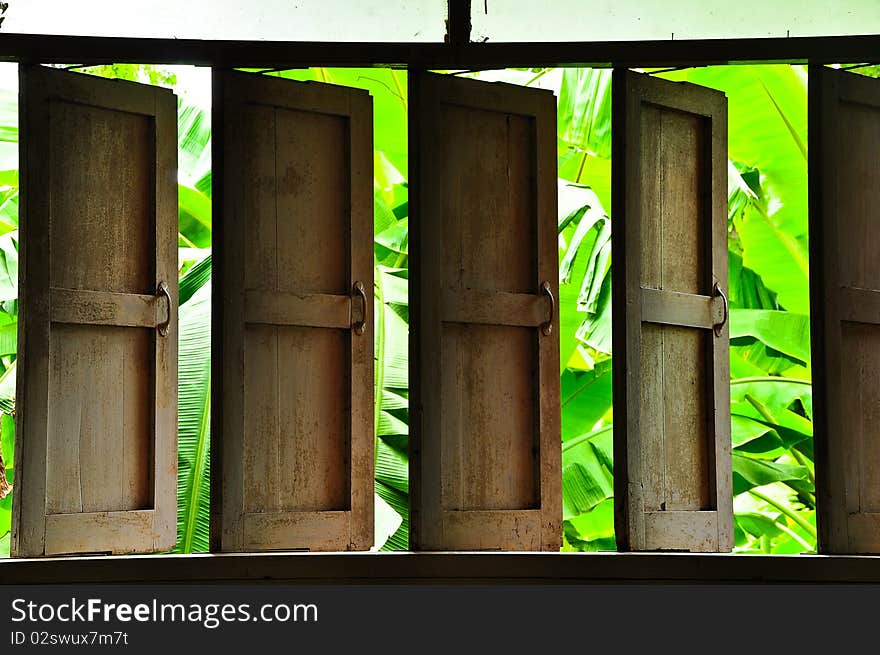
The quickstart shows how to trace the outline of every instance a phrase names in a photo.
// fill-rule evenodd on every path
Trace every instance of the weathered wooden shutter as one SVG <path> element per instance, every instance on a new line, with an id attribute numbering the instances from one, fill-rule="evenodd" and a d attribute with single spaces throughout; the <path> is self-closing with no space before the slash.
<path id="1" fill-rule="evenodd" d="M 809 161 L 811 320 L 814 402 L 814 425 L 819 551 L 827 553 L 880 553 L 880 80 L 813 65 L 809 72 Z"/>
<path id="2" fill-rule="evenodd" d="M 224 551 L 285 549 L 364 550 L 373 546 L 373 306 L 372 103 L 366 91 L 318 83 L 305 83 L 228 71 L 214 71 L 214 280 L 214 360 L 215 384 L 212 459 L 212 548 Z"/>
<path id="3" fill-rule="evenodd" d="M 38 67 L 22 67 L 20 80 L 21 232 L 19 349 L 17 367 L 17 457 L 11 552 L 18 557 L 93 552 L 131 553 L 171 549 L 176 537 L 177 326 L 176 321 L 177 273 L 176 98 L 169 90 Z"/>
<path id="4" fill-rule="evenodd" d="M 555 307 L 558 285 L 556 214 L 556 108 L 554 96 L 548 91 L 414 72 L 410 77 L 410 410 L 410 542 L 415 549 L 559 550 L 561 542 L 561 462 L 558 317 Z"/>
<path id="5" fill-rule="evenodd" d="M 725 290 L 727 286 L 727 127 L 726 98 L 723 93 L 690 84 L 672 82 L 617 69 L 613 79 L 613 250 L 615 498 L 617 544 L 621 550 L 727 551 L 733 547 L 729 392 L 729 347 Z"/>

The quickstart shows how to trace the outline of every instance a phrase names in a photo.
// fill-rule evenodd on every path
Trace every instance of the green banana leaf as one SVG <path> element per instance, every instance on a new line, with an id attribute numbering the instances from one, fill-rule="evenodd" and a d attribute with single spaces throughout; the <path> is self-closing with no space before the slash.
<path id="1" fill-rule="evenodd" d="M 210 368 L 211 322 L 210 282 L 205 282 L 179 307 L 179 366 L 178 489 L 178 538 L 174 552 L 206 552 L 209 548 L 210 464 L 210 406 L 211 372 Z M 191 269 L 191 273 L 181 280 L 181 286 L 189 287 L 193 280 L 200 278 L 201 272 Z"/>

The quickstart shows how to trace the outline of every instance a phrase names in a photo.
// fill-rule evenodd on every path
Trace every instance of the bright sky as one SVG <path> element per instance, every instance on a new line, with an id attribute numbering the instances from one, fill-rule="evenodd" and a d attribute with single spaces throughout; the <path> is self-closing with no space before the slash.
<path id="1" fill-rule="evenodd" d="M 11 0 L 2 32 L 197 38 L 292 40 L 443 41 L 445 31 L 446 0 L 251 0 L 247 2 L 224 0 Z M 683 38 L 703 38 L 826 35 L 880 33 L 880 0 L 472 0 L 474 35 L 477 40 L 488 35 L 491 41 L 518 40 L 613 40 Z"/>
<path id="2" fill-rule="evenodd" d="M 666 39 L 724 38 L 846 35 L 851 34 L 880 34 L 880 0 L 472 0 L 473 39 L 478 40 L 488 34 L 491 41 L 544 40 L 603 40 Z"/>
<path id="3" fill-rule="evenodd" d="M 36 0 L 8 0 L 10 4 L 2 32 L 192 38 L 290 40 L 359 40 L 442 41 L 445 33 L 446 0 L 273 0 L 251 0 L 247 2 L 224 0 Z"/>

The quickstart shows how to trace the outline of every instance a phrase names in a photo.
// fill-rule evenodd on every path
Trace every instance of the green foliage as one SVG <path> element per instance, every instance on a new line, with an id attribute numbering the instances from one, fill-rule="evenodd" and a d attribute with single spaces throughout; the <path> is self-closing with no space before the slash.
<path id="1" fill-rule="evenodd" d="M 5 412 L 0 415 L 0 466 L 0 473 L 3 477 L 0 481 L 0 534 L 0 557 L 8 554 L 9 543 L 8 536 L 11 519 L 12 499 L 12 489 L 14 485 L 14 460 L 15 428 L 13 416 Z"/>
<path id="2" fill-rule="evenodd" d="M 15 361 L 17 338 L 18 216 L 18 132 L 17 95 L 7 90 L 0 90 L 0 457 L 5 465 L 6 481 L 14 486 L 14 464 L 15 428 L 13 419 L 15 388 Z M 0 557 L 8 555 L 12 504 L 12 492 L 0 500 Z"/>
<path id="3" fill-rule="evenodd" d="M 172 72 L 148 65 L 117 63 L 83 67 L 76 69 L 77 71 L 102 77 L 132 81 L 158 86 L 173 87 L 177 84 L 176 75 Z"/>
<path id="4" fill-rule="evenodd" d="M 204 280 L 198 264 L 180 279 L 181 288 L 192 286 L 193 279 L 202 281 L 201 286 L 185 300 L 180 301 L 179 317 L 178 424 L 178 538 L 175 552 L 206 552 L 209 548 L 210 464 L 210 404 L 211 376 L 210 355 L 211 349 L 210 282 Z"/>

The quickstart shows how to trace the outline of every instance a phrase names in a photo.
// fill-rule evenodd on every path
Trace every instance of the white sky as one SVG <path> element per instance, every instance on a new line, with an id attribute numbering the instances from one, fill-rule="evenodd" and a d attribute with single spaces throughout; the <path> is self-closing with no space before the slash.
<path id="1" fill-rule="evenodd" d="M 818 36 L 880 33 L 880 0 L 472 0 L 473 39 L 478 40 L 489 34 L 490 41 L 545 40 L 613 40 L 656 39 L 674 39 Z"/>
<path id="2" fill-rule="evenodd" d="M 45 0 L 8 0 L 10 4 L 2 32 L 189 38 L 352 41 L 363 40 L 442 41 L 445 33 L 446 1 L 442 0 L 253 0 L 246 2 L 222 0 Z"/>
<path id="3" fill-rule="evenodd" d="M 445 33 L 446 0 L 251 0 L 247 2 L 224 0 L 11 0 L 2 32 L 190 38 L 351 41 L 442 41 Z M 880 33 L 880 0 L 472 0 L 474 35 L 477 40 L 488 35 L 491 41 L 518 40 L 599 40 L 638 39 L 703 38 L 826 35 Z"/>

